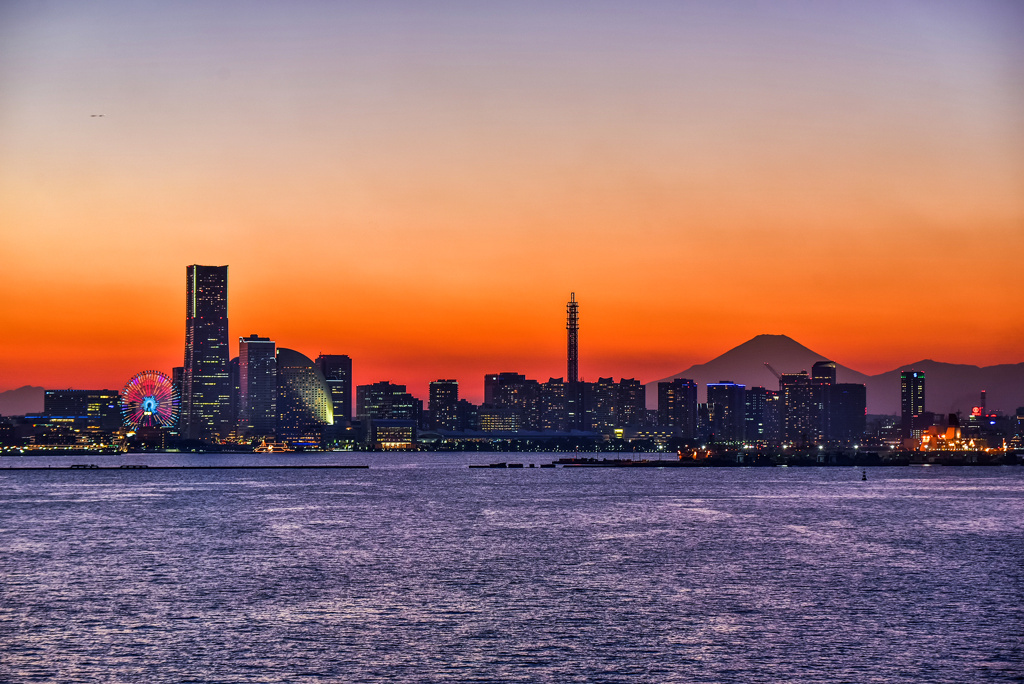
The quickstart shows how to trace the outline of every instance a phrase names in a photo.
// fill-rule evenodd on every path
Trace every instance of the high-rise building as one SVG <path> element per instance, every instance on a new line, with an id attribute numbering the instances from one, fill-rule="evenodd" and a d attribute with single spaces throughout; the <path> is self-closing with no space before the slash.
<path id="1" fill-rule="evenodd" d="M 771 390 L 759 386 L 748 388 L 745 393 L 745 422 L 744 439 L 749 442 L 765 444 L 771 444 L 780 441 L 781 435 L 779 423 L 779 392 Z"/>
<path id="2" fill-rule="evenodd" d="M 228 283 L 227 266 L 189 265 L 187 269 L 186 296 L 186 337 L 182 394 L 181 433 L 187 439 L 213 440 L 229 432 L 228 414 L 231 397 L 228 366 L 229 356 L 227 291 Z"/>
<path id="3" fill-rule="evenodd" d="M 585 384 L 585 411 L 587 418 L 587 428 L 598 431 L 613 429 L 617 424 L 617 410 L 618 388 L 612 377 L 600 378 L 595 382 Z"/>
<path id="4" fill-rule="evenodd" d="M 315 363 L 324 376 L 330 389 L 334 408 L 335 423 L 348 424 L 352 416 L 352 359 L 346 355 L 330 355 L 320 354 Z"/>
<path id="5" fill-rule="evenodd" d="M 865 384 L 841 383 L 829 385 L 828 416 L 828 441 L 837 444 L 850 444 L 860 442 L 863 438 L 866 428 L 866 388 Z"/>
<path id="6" fill-rule="evenodd" d="M 697 412 L 697 385 L 692 379 L 677 378 L 670 381 L 658 383 L 658 419 L 659 425 L 678 429 L 681 436 L 691 439 L 697 436 L 698 421 Z"/>
<path id="7" fill-rule="evenodd" d="M 278 347 L 276 355 L 277 387 L 277 415 L 276 438 L 291 445 L 316 446 L 322 442 L 329 425 L 333 425 L 333 404 L 326 381 L 311 359 L 297 351 Z"/>
<path id="8" fill-rule="evenodd" d="M 567 400 L 566 396 L 568 385 L 560 378 L 551 378 L 546 382 L 539 384 L 538 400 L 540 421 L 540 428 L 544 430 L 565 431 L 569 429 L 567 410 Z"/>
<path id="9" fill-rule="evenodd" d="M 721 381 L 717 383 L 709 383 L 707 387 L 709 419 L 714 440 L 718 442 L 741 442 L 744 438 L 746 413 L 745 404 L 745 386 L 728 381 Z"/>
<path id="10" fill-rule="evenodd" d="M 432 418 L 433 424 L 437 429 L 455 431 L 459 429 L 458 403 L 459 402 L 457 381 L 453 379 L 440 379 L 430 383 L 429 390 L 428 408 Z"/>
<path id="11" fill-rule="evenodd" d="M 908 369 L 901 372 L 901 418 L 902 434 L 903 438 L 920 437 L 923 427 L 920 422 L 925 411 L 925 373 Z"/>
<path id="12" fill-rule="evenodd" d="M 621 378 L 618 384 L 617 409 L 616 417 L 617 421 L 616 427 L 637 427 L 643 425 L 645 421 L 646 405 L 646 392 L 642 383 L 638 380 L 631 378 Z"/>
<path id="13" fill-rule="evenodd" d="M 253 334 L 239 339 L 239 394 L 238 429 L 239 433 L 264 438 L 275 434 L 277 421 L 277 366 L 275 341 Z"/>
<path id="14" fill-rule="evenodd" d="M 527 379 L 524 375 L 513 372 L 505 372 L 484 375 L 484 407 L 505 408 L 513 410 L 517 414 L 520 430 L 540 430 L 540 413 L 537 399 L 539 392 L 539 383 L 535 380 Z"/>
<path id="15" fill-rule="evenodd" d="M 782 408 L 782 430 L 784 439 L 799 446 L 805 446 L 816 443 L 822 428 L 822 417 L 820 409 L 820 385 L 805 370 L 798 373 L 783 373 L 779 379 Z"/>
<path id="16" fill-rule="evenodd" d="M 813 364 L 812 369 L 811 376 L 813 380 L 821 384 L 832 385 L 836 383 L 837 375 L 837 367 L 835 361 L 819 361 Z"/>
<path id="17" fill-rule="evenodd" d="M 356 386 L 356 406 L 357 418 L 365 424 L 375 420 L 411 420 L 418 423 L 421 417 L 416 412 L 421 409 L 422 403 L 406 391 L 406 385 L 394 384 L 387 381 L 381 381 L 367 385 Z"/>

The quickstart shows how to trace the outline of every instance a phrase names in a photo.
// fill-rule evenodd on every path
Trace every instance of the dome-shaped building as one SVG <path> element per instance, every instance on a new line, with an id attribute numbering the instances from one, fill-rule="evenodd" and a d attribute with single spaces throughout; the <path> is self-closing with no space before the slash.
<path id="1" fill-rule="evenodd" d="M 328 385 L 323 375 L 310 358 L 294 350 L 278 347 L 276 356 L 277 376 L 277 439 L 293 446 L 318 446 L 322 441 L 326 427 L 333 424 L 333 405 Z"/>

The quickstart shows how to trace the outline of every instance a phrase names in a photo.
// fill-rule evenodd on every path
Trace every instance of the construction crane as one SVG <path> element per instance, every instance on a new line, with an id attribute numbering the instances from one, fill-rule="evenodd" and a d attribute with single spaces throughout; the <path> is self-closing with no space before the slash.
<path id="1" fill-rule="evenodd" d="M 781 374 L 772 367 L 768 362 L 764 362 L 764 366 L 775 376 L 777 380 L 781 381 Z"/>

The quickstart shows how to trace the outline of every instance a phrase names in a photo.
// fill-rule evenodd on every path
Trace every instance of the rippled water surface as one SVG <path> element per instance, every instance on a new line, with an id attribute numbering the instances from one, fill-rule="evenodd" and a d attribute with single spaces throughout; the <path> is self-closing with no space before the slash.
<path id="1" fill-rule="evenodd" d="M 370 464 L 371 470 L 256 470 L 0 471 L 0 681 L 238 682 L 407 681 L 967 682 L 1024 680 L 1024 468 L 879 468 L 866 471 L 844 468 L 471 470 L 466 465 L 496 456 L 327 454 L 271 459 Z M 99 463 L 240 463 L 241 456 L 146 455 L 87 459 Z M 0 466 L 79 462 L 81 459 L 3 458 Z M 513 460 L 546 463 L 551 455 L 515 454 Z"/>

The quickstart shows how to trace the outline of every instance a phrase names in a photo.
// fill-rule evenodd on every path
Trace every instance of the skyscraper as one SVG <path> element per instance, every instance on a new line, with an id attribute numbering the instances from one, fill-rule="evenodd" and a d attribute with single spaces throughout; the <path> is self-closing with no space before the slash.
<path id="1" fill-rule="evenodd" d="M 745 403 L 745 386 L 724 380 L 717 383 L 709 383 L 707 389 L 709 416 L 715 441 L 722 442 L 738 442 L 744 440 L 746 414 Z"/>
<path id="2" fill-rule="evenodd" d="M 227 266 L 212 266 L 190 265 L 187 269 L 186 300 L 186 336 L 182 396 L 181 433 L 187 439 L 212 440 L 228 432 L 227 417 L 231 396 L 228 369 L 229 355 L 227 296 Z"/>
<path id="3" fill-rule="evenodd" d="M 457 408 L 458 404 L 458 382 L 453 379 L 440 379 L 430 383 L 429 390 L 429 410 L 432 417 L 433 425 L 438 429 L 453 431 L 459 429 L 459 424 Z"/>
<path id="4" fill-rule="evenodd" d="M 316 359 L 315 363 L 325 377 L 332 397 L 335 423 L 346 425 L 351 421 L 352 413 L 352 359 L 346 355 L 330 355 L 320 354 Z"/>
<path id="5" fill-rule="evenodd" d="M 326 380 L 311 359 L 297 351 L 278 347 L 276 355 L 277 381 L 277 417 L 276 438 L 291 445 L 316 446 L 323 440 L 328 427 L 333 424 L 333 405 Z"/>
<path id="6" fill-rule="evenodd" d="M 239 339 L 239 393 L 238 430 L 240 434 L 264 438 L 276 434 L 277 412 L 277 370 L 275 341 L 254 334 Z"/>
<path id="7" fill-rule="evenodd" d="M 922 427 L 919 423 L 922 415 L 925 411 L 925 373 L 920 371 L 908 370 L 901 372 L 901 416 L 902 434 L 903 438 L 919 437 Z"/>
<path id="8" fill-rule="evenodd" d="M 677 378 L 670 381 L 658 383 L 658 421 L 661 426 L 677 428 L 681 436 L 687 438 L 693 438 L 697 436 L 697 384 L 691 379 Z"/>

